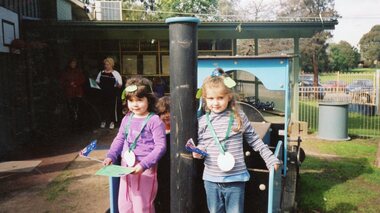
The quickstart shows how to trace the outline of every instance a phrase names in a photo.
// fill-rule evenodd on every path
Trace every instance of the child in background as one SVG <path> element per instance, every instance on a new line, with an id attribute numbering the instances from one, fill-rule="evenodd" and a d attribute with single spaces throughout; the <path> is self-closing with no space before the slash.
<path id="1" fill-rule="evenodd" d="M 243 146 L 243 138 L 252 147 L 254 151 L 258 151 L 266 163 L 268 168 L 274 166 L 277 171 L 280 162 L 263 142 L 256 133 L 245 114 L 237 108 L 232 88 L 235 82 L 220 69 L 214 71 L 212 76 L 205 79 L 202 88 L 202 97 L 206 104 L 206 114 L 199 118 L 198 141 L 198 148 L 207 152 L 204 162 L 205 166 L 203 176 L 208 208 L 211 213 L 232 212 L 244 213 L 244 202 L 245 182 L 249 180 L 250 176 L 244 161 Z M 200 154 L 193 152 L 193 157 L 200 159 L 204 157 Z"/>
<path id="2" fill-rule="evenodd" d="M 123 119 L 117 135 L 113 141 L 106 158 L 102 164 L 109 165 L 116 162 L 121 155 L 121 165 L 131 167 L 135 170 L 129 175 L 121 177 L 120 182 L 118 206 L 119 206 L 119 212 L 127 213 L 148 212 L 156 212 L 153 203 L 156 195 L 158 186 L 157 179 L 157 164 L 159 159 L 164 155 L 166 148 L 165 127 L 158 115 L 154 114 L 155 110 L 156 99 L 151 88 L 151 82 L 144 78 L 130 78 L 126 84 L 126 96 L 128 104 L 129 112 Z"/>
<path id="3" fill-rule="evenodd" d="M 165 96 L 160 98 L 159 99 L 156 106 L 157 108 L 157 113 L 161 119 L 164 123 L 165 124 L 166 134 L 169 134 L 170 132 L 170 98 L 169 96 Z"/>
<path id="4" fill-rule="evenodd" d="M 156 201 L 156 208 L 159 212 L 166 213 L 170 213 L 170 96 L 162 96 L 158 101 L 156 105 L 157 113 L 160 117 L 160 119 L 164 122 L 166 130 L 167 151 L 164 155 L 159 162 L 158 167 L 158 180 L 160 184 L 158 188 L 158 195 Z"/>

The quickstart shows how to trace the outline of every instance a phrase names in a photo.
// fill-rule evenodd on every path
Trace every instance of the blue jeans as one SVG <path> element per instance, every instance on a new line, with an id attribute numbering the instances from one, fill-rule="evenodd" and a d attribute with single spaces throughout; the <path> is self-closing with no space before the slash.
<path id="1" fill-rule="evenodd" d="M 204 185 L 207 197 L 207 202 L 208 208 L 210 213 L 244 213 L 244 200 L 245 186 L 245 182 L 220 183 L 216 183 L 208 181 L 204 181 Z"/>

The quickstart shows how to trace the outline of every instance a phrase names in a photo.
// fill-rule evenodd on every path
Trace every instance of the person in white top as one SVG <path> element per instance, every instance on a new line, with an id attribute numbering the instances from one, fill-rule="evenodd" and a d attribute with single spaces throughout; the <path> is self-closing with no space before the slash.
<path id="1" fill-rule="evenodd" d="M 101 114 L 102 120 L 101 124 L 101 128 L 105 128 L 106 124 L 108 123 L 110 129 L 114 129 L 117 118 L 117 104 L 119 91 L 122 86 L 122 80 L 121 75 L 117 71 L 113 69 L 114 65 L 114 60 L 109 57 L 104 60 L 104 70 L 100 71 L 96 79 L 96 80 L 99 85 L 101 89 L 101 106 L 102 110 Z"/>

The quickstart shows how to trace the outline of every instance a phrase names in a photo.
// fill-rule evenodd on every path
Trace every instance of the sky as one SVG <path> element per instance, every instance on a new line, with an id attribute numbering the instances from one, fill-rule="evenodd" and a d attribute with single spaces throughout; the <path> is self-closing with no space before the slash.
<path id="1" fill-rule="evenodd" d="M 380 25 L 380 0 L 335 0 L 335 8 L 342 17 L 343 18 L 338 19 L 338 24 L 332 32 L 333 36 L 332 42 L 337 43 L 342 40 L 349 42 L 353 46 L 358 47 L 358 44 L 361 38 L 364 34 L 369 32 L 374 25 Z"/>
<path id="2" fill-rule="evenodd" d="M 335 26 L 335 30 L 332 30 L 333 37 L 330 42 L 338 43 L 342 40 L 349 42 L 353 46 L 358 47 L 358 44 L 361 38 L 364 34 L 369 32 L 374 25 L 380 25 L 380 0 L 335 0 L 335 9 L 342 18 L 338 19 L 339 24 Z M 251 0 L 240 0 L 241 5 L 247 5 Z M 268 4 L 281 0 L 262 0 Z M 260 0 L 256 0 L 256 2 L 260 2 Z"/>

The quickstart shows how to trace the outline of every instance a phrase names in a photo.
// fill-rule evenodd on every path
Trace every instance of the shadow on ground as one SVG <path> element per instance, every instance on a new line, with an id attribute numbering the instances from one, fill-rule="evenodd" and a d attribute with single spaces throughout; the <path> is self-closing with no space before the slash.
<path id="1" fill-rule="evenodd" d="M 365 158 L 340 158 L 336 159 L 311 157 L 307 157 L 301 169 L 300 180 L 298 187 L 299 187 L 299 192 L 297 196 L 300 212 L 357 212 L 359 207 L 350 203 L 337 199 L 337 203 L 335 203 L 333 208 L 327 206 L 327 192 L 338 185 L 354 179 L 364 174 L 370 174 L 374 172 L 371 166 L 371 163 Z M 350 192 L 341 192 L 346 194 L 348 198 L 350 196 Z M 367 190 L 364 186 L 356 186 L 359 187 L 363 187 L 363 193 Z M 339 189 L 334 189 L 336 193 L 340 193 Z M 356 188 L 352 191 L 360 191 L 360 189 Z M 342 194 L 337 196 L 343 196 Z"/>

